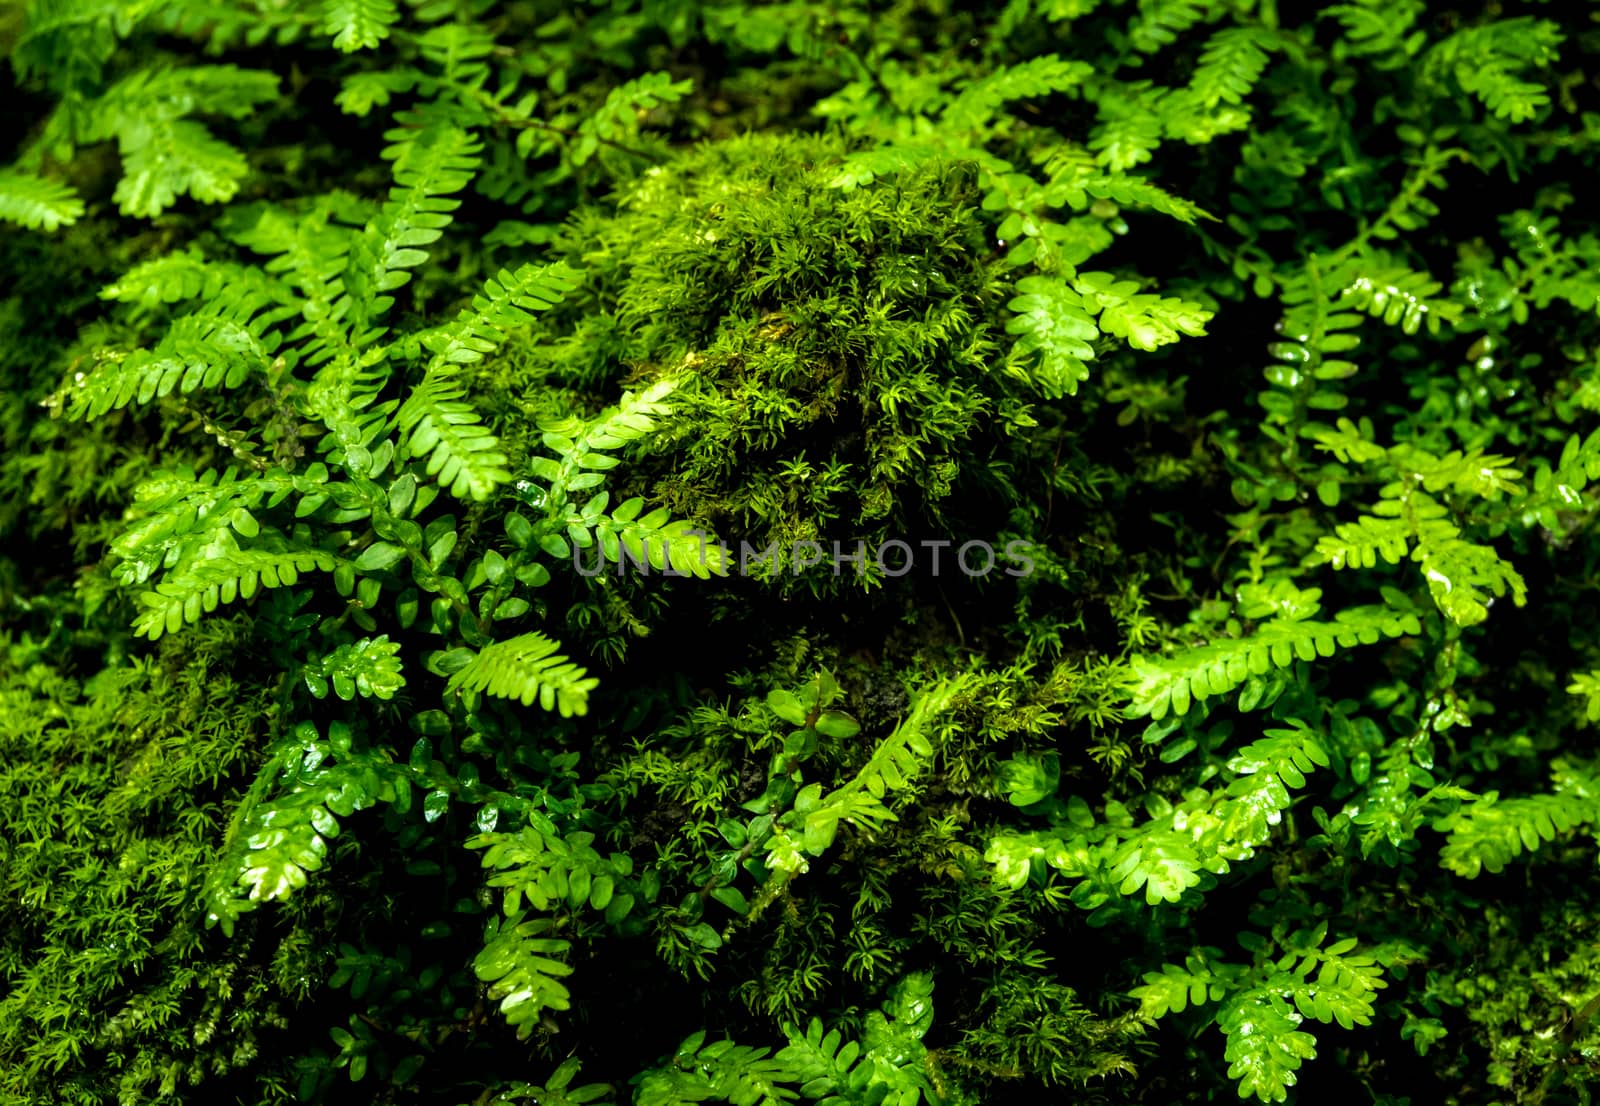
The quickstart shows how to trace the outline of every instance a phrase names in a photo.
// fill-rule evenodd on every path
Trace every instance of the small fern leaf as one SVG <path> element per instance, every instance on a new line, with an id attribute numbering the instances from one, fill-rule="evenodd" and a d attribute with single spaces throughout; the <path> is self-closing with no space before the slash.
<path id="1" fill-rule="evenodd" d="M 501 270 L 496 278 L 487 281 L 483 292 L 473 297 L 471 308 L 464 310 L 455 322 L 422 336 L 419 342 L 435 354 L 429 372 L 440 371 L 444 366 L 477 362 L 504 342 L 509 331 L 529 324 L 534 317 L 529 313 L 549 310 L 578 286 L 582 274 L 560 262 L 552 265 L 524 265 L 515 271 Z"/>
<path id="2" fill-rule="evenodd" d="M 1225 992 L 1225 987 L 1197 955 L 1191 955 L 1185 967 L 1165 963 L 1158 972 L 1148 972 L 1143 975 L 1144 985 L 1130 991 L 1129 995 L 1141 1002 L 1140 1015 L 1156 1021 L 1168 1013 L 1180 1014 L 1191 1006 L 1198 1007 L 1221 998 Z"/>
<path id="3" fill-rule="evenodd" d="M 1152 906 L 1162 902 L 1177 902 L 1184 892 L 1200 882 L 1201 859 L 1189 834 L 1171 830 L 1160 830 L 1140 834 L 1124 843 L 1113 858 L 1111 877 L 1120 882 L 1118 889 L 1122 895 L 1131 895 L 1144 888 L 1147 903 Z"/>
<path id="4" fill-rule="evenodd" d="M 30 174 L 7 171 L 0 173 L 0 221 L 35 230 L 53 231 L 64 225 L 70 225 L 83 215 L 84 205 L 75 192 L 65 184 Z"/>
<path id="5" fill-rule="evenodd" d="M 242 550 L 220 541 L 210 556 L 167 573 L 155 589 L 142 592 L 138 600 L 143 609 L 133 624 L 137 634 L 155 641 L 165 633 L 174 633 L 220 606 L 241 598 L 251 598 L 260 587 L 274 588 L 294 585 L 300 573 L 315 570 L 332 571 L 336 565 L 333 556 L 325 551 L 300 549 L 283 551 Z"/>
<path id="6" fill-rule="evenodd" d="M 451 677 L 447 689 L 468 692 L 484 692 L 495 697 L 515 699 L 528 707 L 537 699 L 544 710 L 558 710 L 562 717 L 586 714 L 588 693 L 599 685 L 598 679 L 587 677 L 583 668 L 556 654 L 559 644 L 539 633 L 529 633 L 487 646 Z"/>
<path id="7" fill-rule="evenodd" d="M 403 434 L 402 458 L 425 458 L 427 474 L 458 498 L 483 501 L 512 475 L 505 467 L 508 458 L 499 448 L 498 439 L 482 422 L 477 410 L 464 399 L 465 390 L 447 377 L 435 376 L 420 383 L 395 415 L 396 424 Z"/>
<path id="8" fill-rule="evenodd" d="M 1081 295 L 1060 278 L 1037 275 L 1022 278 L 1015 286 L 1019 294 L 1006 305 L 1014 316 L 1006 326 L 1007 333 L 1019 336 L 1013 351 L 1017 359 L 1038 358 L 1032 370 L 1016 366 L 1011 371 L 1038 389 L 1046 398 L 1055 399 L 1076 394 L 1079 384 L 1088 379 L 1089 371 L 1085 362 L 1094 358 L 1096 352 L 1091 344 L 1100 334 Z"/>
<path id="9" fill-rule="evenodd" d="M 1264 675 L 1275 668 L 1287 668 L 1296 661 L 1332 656 L 1340 649 L 1423 631 L 1415 614 L 1399 613 L 1379 605 L 1341 610 L 1332 622 L 1275 619 L 1260 625 L 1254 635 L 1240 639 L 1224 639 L 1167 657 L 1134 657 L 1131 716 L 1162 720 L 1170 710 L 1180 715 L 1188 712 L 1192 700 L 1230 693 L 1254 675 Z"/>
<path id="10" fill-rule="evenodd" d="M 848 154 L 828 181 L 828 186 L 846 192 L 871 184 L 878 178 L 911 172 L 940 156 L 945 151 L 939 145 L 884 145 Z"/>
<path id="11" fill-rule="evenodd" d="M 554 919 L 544 918 L 527 919 L 519 912 L 505 919 L 491 918 L 487 925 L 484 948 L 474 957 L 473 968 L 478 979 L 491 984 L 488 994 L 490 999 L 499 1001 L 501 1013 L 523 1040 L 530 1036 L 545 1010 L 563 1011 L 570 1008 L 570 992 L 560 979 L 572 973 L 573 967 L 555 957 L 566 955 L 570 949 L 569 941 L 544 935 L 554 930 Z"/>
<path id="12" fill-rule="evenodd" d="M 946 108 L 940 121 L 942 130 L 971 131 L 983 126 L 1007 102 L 1074 90 L 1094 74 L 1093 67 L 1081 61 L 1066 61 L 1054 54 L 1047 54 L 991 73 L 969 86 Z"/>
<path id="13" fill-rule="evenodd" d="M 1305 1061 L 1316 1058 L 1315 1037 L 1298 1029 L 1304 1017 L 1289 1007 L 1280 995 L 1264 987 L 1244 992 L 1228 1002 L 1218 1016 L 1218 1025 L 1227 1036 L 1225 1059 L 1230 1062 L 1229 1076 L 1239 1081 L 1238 1092 L 1240 1098 L 1256 1097 L 1263 1102 L 1285 1102 L 1288 1088 L 1296 1084 L 1298 1069 Z"/>
<path id="14" fill-rule="evenodd" d="M 135 402 L 145 404 L 174 392 L 188 394 L 200 389 L 236 388 L 252 375 L 264 372 L 277 348 L 278 338 L 266 329 L 276 313 L 256 314 L 268 304 L 265 298 L 241 289 L 224 293 L 202 312 L 178 318 L 153 350 L 139 350 L 103 362 L 69 387 L 70 402 L 65 411 L 67 419 L 94 419 Z"/>
<path id="15" fill-rule="evenodd" d="M 1592 670 L 1588 672 L 1574 674 L 1573 681 L 1566 689 L 1569 694 L 1585 697 L 1585 720 L 1591 724 L 1600 722 L 1600 670 Z"/>
<path id="16" fill-rule="evenodd" d="M 410 784 L 384 752 L 353 749 L 353 734 L 344 722 L 331 723 L 327 740 L 320 739 L 314 724 L 304 721 L 276 744 L 255 783 L 236 811 L 221 858 L 208 875 L 204 889 L 208 926 L 219 924 L 230 937 L 237 917 L 264 902 L 283 900 L 306 885 L 308 874 L 323 867 L 330 840 L 340 833 L 339 819 L 384 801 L 406 810 L 411 798 Z M 266 794 L 277 785 L 285 791 L 270 800 Z"/>
<path id="17" fill-rule="evenodd" d="M 1597 818 L 1596 802 L 1591 798 L 1565 793 L 1502 800 L 1491 792 L 1436 823 L 1436 828 L 1449 831 L 1450 836 L 1440 855 L 1441 865 L 1470 880 L 1484 871 L 1497 873 L 1525 850 L 1530 852 L 1583 824 L 1589 824 Z"/>
<path id="18" fill-rule="evenodd" d="M 1216 32 L 1208 40 L 1187 91 L 1203 107 L 1211 109 L 1223 104 L 1241 104 L 1258 81 L 1268 62 L 1267 50 L 1276 45 L 1267 32 L 1257 27 L 1235 27 Z"/>
<path id="19" fill-rule="evenodd" d="M 483 144 L 462 128 L 434 124 L 422 128 L 402 127 L 385 133 L 391 144 L 382 155 L 395 163 L 395 184 L 389 200 L 352 245 L 345 274 L 345 299 L 336 311 L 344 315 L 347 332 L 353 336 L 364 335 L 371 321 L 381 317 L 395 302 L 389 293 L 410 282 L 410 270 L 423 262 L 428 255 L 419 247 L 437 241 L 461 202 L 450 197 L 466 188 L 478 167 Z"/>
<path id="20" fill-rule="evenodd" d="M 375 48 L 390 35 L 392 26 L 397 20 L 398 14 L 392 0 L 324 0 L 322 7 L 324 33 L 332 35 L 334 47 L 346 53 Z"/>
<path id="21" fill-rule="evenodd" d="M 1137 293 L 1138 285 L 1132 281 L 1118 281 L 1108 272 L 1081 273 L 1074 281 L 1074 288 L 1085 311 L 1099 313 L 1099 330 L 1125 339 L 1133 348 L 1150 351 L 1178 340 L 1180 335 L 1202 336 L 1213 313 L 1197 305 L 1177 298 Z"/>

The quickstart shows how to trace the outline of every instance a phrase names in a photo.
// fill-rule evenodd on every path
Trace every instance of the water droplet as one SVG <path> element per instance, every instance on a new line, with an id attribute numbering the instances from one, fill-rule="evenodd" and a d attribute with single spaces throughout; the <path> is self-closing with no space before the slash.
<path id="1" fill-rule="evenodd" d="M 537 508 L 544 506 L 547 499 L 547 491 L 542 487 L 526 479 L 517 481 L 514 487 L 519 497 L 529 506 Z"/>

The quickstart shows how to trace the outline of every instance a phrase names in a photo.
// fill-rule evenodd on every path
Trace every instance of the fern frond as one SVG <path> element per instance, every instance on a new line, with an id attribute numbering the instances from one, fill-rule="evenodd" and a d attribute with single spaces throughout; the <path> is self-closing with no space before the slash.
<path id="1" fill-rule="evenodd" d="M 489 833 L 476 835 L 465 843 L 469 849 L 485 849 L 482 866 L 496 873 L 487 880 L 488 886 L 504 889 L 503 908 L 507 916 L 520 912 L 525 901 L 540 913 L 562 905 L 574 910 L 586 905 L 603 913 L 608 924 L 617 925 L 628 915 L 636 900 L 635 893 L 621 889 L 632 872 L 632 859 L 626 854 L 613 854 L 605 859 L 593 846 L 594 834 L 579 831 L 562 837 L 548 819 L 535 813 L 517 833 Z"/>
<path id="2" fill-rule="evenodd" d="M 242 152 L 211 134 L 204 126 L 190 119 L 131 126 L 119 135 L 123 143 L 123 175 L 113 195 L 123 215 L 152 218 L 175 204 L 180 196 L 188 195 L 203 203 L 222 203 L 233 198 L 249 169 Z"/>
<path id="3" fill-rule="evenodd" d="M 116 139 L 123 162 L 123 175 L 113 195 L 123 214 L 154 218 L 185 194 L 205 203 L 225 202 L 235 195 L 249 168 L 242 153 L 187 116 L 197 112 L 241 118 L 278 95 L 278 77 L 272 73 L 223 65 L 139 70 L 118 82 L 83 112 L 85 141 Z"/>
<path id="4" fill-rule="evenodd" d="M 874 798 L 882 799 L 887 791 L 903 789 L 935 752 L 926 732 L 937 717 L 950 710 L 965 687 L 965 681 L 957 679 L 941 682 L 916 694 L 907 715 L 889 736 L 879 744 L 866 764 L 843 790 L 864 790 Z"/>
<path id="5" fill-rule="evenodd" d="M 160 343 L 153 350 L 136 350 L 118 359 L 104 361 L 69 387 L 70 401 L 64 413 L 68 419 L 94 419 L 134 402 L 147 404 L 176 390 L 185 395 L 200 389 L 240 387 L 252 374 L 265 372 L 281 340 L 267 328 L 282 314 L 282 309 L 268 311 L 271 300 L 251 289 L 247 281 L 241 288 L 221 291 L 201 312 L 176 319 Z"/>
<path id="6" fill-rule="evenodd" d="M 141 592 L 137 602 L 144 608 L 133 624 L 136 634 L 154 640 L 166 633 L 174 633 L 218 607 L 241 598 L 250 599 L 260 587 L 274 588 L 296 584 L 300 573 L 314 570 L 334 571 L 334 556 L 321 550 L 299 549 L 240 549 L 225 530 L 197 558 L 167 573 L 154 589 Z"/>
<path id="7" fill-rule="evenodd" d="M 1118 883 L 1118 891 L 1124 895 L 1133 895 L 1143 887 L 1147 903 L 1152 906 L 1162 902 L 1177 902 L 1185 891 L 1200 883 L 1203 859 L 1190 833 L 1162 828 L 1139 833 L 1123 843 L 1111 859 L 1110 879 Z"/>
<path id="8" fill-rule="evenodd" d="M 1139 15 L 1130 23 L 1127 33 L 1136 50 L 1146 53 L 1154 53 L 1175 41 L 1180 34 L 1201 23 L 1217 19 L 1227 8 L 1216 0 L 1139 0 Z"/>
<path id="9" fill-rule="evenodd" d="M 496 50 L 495 35 L 486 27 L 476 22 L 450 21 L 432 27 L 416 39 L 423 57 L 448 81 L 471 87 L 483 87 L 490 75 L 488 60 Z"/>
<path id="10" fill-rule="evenodd" d="M 1347 938 L 1325 948 L 1318 947 L 1325 936 L 1325 922 L 1313 936 L 1310 947 L 1293 949 L 1304 958 L 1288 972 L 1288 984 L 1296 1007 L 1300 1013 L 1326 1024 L 1336 1023 L 1345 1029 L 1370 1025 L 1375 1012 L 1375 993 L 1389 986 L 1374 956 L 1358 951 L 1355 938 Z"/>
<path id="11" fill-rule="evenodd" d="M 352 337 L 360 336 L 394 304 L 389 294 L 410 281 L 410 270 L 423 262 L 428 255 L 418 248 L 438 240 L 461 201 L 448 198 L 466 188 L 478 166 L 482 143 L 458 127 L 436 124 L 417 130 L 399 127 L 384 134 L 390 144 L 383 152 L 384 159 L 393 161 L 396 184 L 381 211 L 352 246 L 345 275 L 345 293 L 349 300 L 347 326 Z"/>
<path id="12" fill-rule="evenodd" d="M 1225 694 L 1242 685 L 1251 675 L 1263 675 L 1275 668 L 1286 668 L 1296 661 L 1333 656 L 1338 648 L 1374 643 L 1386 637 L 1421 634 L 1421 625 L 1414 614 L 1396 612 L 1378 605 L 1341 610 L 1332 622 L 1275 619 L 1261 625 L 1251 637 L 1218 641 L 1167 657 L 1138 656 L 1133 659 L 1134 686 L 1131 695 L 1131 715 L 1162 719 L 1169 709 L 1180 715 L 1187 713 L 1192 700 Z"/>
<path id="13" fill-rule="evenodd" d="M 1336 569 L 1374 567 L 1380 558 L 1390 564 L 1398 564 L 1410 550 L 1411 528 L 1404 519 L 1364 516 L 1351 523 L 1338 524 L 1333 535 L 1324 535 L 1318 539 L 1314 554 L 1318 562 L 1331 564 Z"/>
<path id="14" fill-rule="evenodd" d="M 1418 562 L 1435 603 L 1456 624 L 1464 626 L 1480 623 L 1487 618 L 1489 603 L 1509 593 L 1514 604 L 1520 607 L 1526 605 L 1526 585 L 1522 576 L 1491 547 L 1460 538 L 1457 527 L 1441 520 L 1423 524 L 1413 559 Z"/>
<path id="15" fill-rule="evenodd" d="M 335 48 L 347 53 L 376 47 L 390 35 L 392 27 L 399 17 L 392 0 L 322 0 L 323 34 L 332 35 Z"/>
<path id="16" fill-rule="evenodd" d="M 613 1088 L 608 1084 L 589 1084 L 573 1087 L 571 1082 L 581 1069 L 581 1062 L 574 1057 L 561 1063 L 542 1086 L 518 1081 L 496 1095 L 493 1106 L 508 1106 L 516 1102 L 524 1102 L 531 1106 L 619 1106 L 612 1098 Z"/>
<path id="17" fill-rule="evenodd" d="M 1392 69 L 1409 64 L 1426 40 L 1424 33 L 1414 31 L 1418 18 L 1426 11 L 1424 0 L 1358 0 L 1358 2 L 1329 5 L 1321 10 L 1319 18 L 1336 18 L 1343 27 L 1340 46 L 1351 53 L 1376 60 L 1379 68 Z"/>
<path id="18" fill-rule="evenodd" d="M 351 246 L 360 228 L 376 218 L 376 204 L 346 193 L 332 192 L 313 197 L 293 208 L 263 203 L 230 208 L 221 221 L 221 231 L 236 243 L 270 258 L 264 267 L 267 272 L 282 275 L 305 299 L 304 312 L 309 323 L 325 321 L 341 288 Z M 313 365 L 321 363 L 312 350 L 304 360 Z M 331 355 L 331 350 L 321 352 L 322 359 Z"/>
<path id="19" fill-rule="evenodd" d="M 1373 509 L 1373 514 L 1336 527 L 1334 535 L 1324 535 L 1318 540 L 1311 563 L 1328 563 L 1337 568 L 1372 567 L 1380 556 L 1393 565 L 1407 553 L 1420 566 L 1437 607 L 1459 625 L 1472 625 L 1485 620 L 1490 602 L 1509 593 L 1517 607 L 1526 603 L 1526 585 L 1520 574 L 1491 547 L 1467 541 L 1449 519 L 1447 509 L 1422 491 L 1414 490 L 1404 481 L 1384 490 L 1397 497 L 1382 499 Z M 1467 489 L 1496 491 L 1510 478 L 1481 458 L 1472 466 L 1463 455 L 1448 465 L 1436 461 L 1430 473 L 1436 484 L 1465 484 Z"/>
<path id="20" fill-rule="evenodd" d="M 604 452 L 619 449 L 640 440 L 657 428 L 659 420 L 673 410 L 665 399 L 679 386 L 676 378 L 662 378 L 640 392 L 625 392 L 617 406 L 588 421 L 575 418 L 541 420 L 542 444 L 562 459 L 558 462 L 545 458 L 533 458 L 529 464 L 533 475 L 549 482 L 552 500 L 563 501 L 569 492 L 598 486 L 604 479 L 602 473 L 620 462 Z"/>
<path id="21" fill-rule="evenodd" d="M 679 1106 L 708 1101 L 721 1101 L 737 1106 L 780 1106 L 799 1097 L 796 1091 L 782 1084 L 797 1082 L 796 1075 L 785 1062 L 769 1057 L 770 1049 L 740 1046 L 727 1039 L 704 1047 L 705 1032 L 701 1030 L 684 1041 L 669 1064 L 645 1073 L 638 1084 L 635 1106 Z"/>
<path id="22" fill-rule="evenodd" d="M 801 1093 L 819 1106 L 855 1106 L 861 1102 L 915 1103 L 937 1101 L 923 1069 L 928 1050 L 921 1042 L 933 1021 L 932 978 L 928 973 L 911 973 L 894 986 L 880 1011 L 869 1012 L 861 1041 L 843 1042 L 839 1030 L 825 1030 L 822 1020 L 814 1018 L 803 1035 L 792 1025 L 783 1026 L 789 1043 L 773 1059 L 787 1067 L 795 1081 L 802 1083 Z"/>
<path id="23" fill-rule="evenodd" d="M 1013 316 L 1006 326 L 1007 333 L 1020 336 L 1013 350 L 1020 359 L 1037 355 L 1037 365 L 1032 372 L 1015 365 L 1011 371 L 1037 388 L 1048 399 L 1058 399 L 1065 395 L 1076 395 L 1078 385 L 1088 379 L 1089 372 L 1085 362 L 1094 358 L 1095 352 L 1091 344 L 1100 334 L 1081 295 L 1061 278 L 1034 274 L 1016 282 L 1017 295 L 1006 306 Z"/>
<path id="24" fill-rule="evenodd" d="M 896 817 L 882 801 L 888 792 L 905 790 L 935 752 L 926 732 L 936 717 L 949 710 L 966 685 L 964 679 L 946 680 L 916 695 L 906 717 L 887 738 L 878 744 L 869 760 L 851 781 L 823 795 L 820 784 L 809 785 L 796 797 L 793 814 L 784 817 L 782 831 L 775 833 L 768 847 L 768 867 L 790 871 L 804 871 L 808 866 L 801 852 L 820 857 L 832 843 L 841 823 L 848 822 L 873 831 Z"/>
<path id="25" fill-rule="evenodd" d="M 204 297 L 209 298 L 219 293 L 230 278 L 241 276 L 250 270 L 242 266 L 224 268 L 207 261 L 197 247 L 140 262 L 100 292 L 101 298 L 123 303 L 151 307 Z"/>
<path id="26" fill-rule="evenodd" d="M 964 89 L 944 111 L 940 120 L 940 128 L 963 132 L 980 129 L 1007 102 L 1074 90 L 1093 74 L 1093 67 L 1082 61 L 1067 61 L 1054 54 L 1046 54 L 987 74 Z"/>
<path id="27" fill-rule="evenodd" d="M 1568 832 L 1595 821 L 1600 809 L 1593 794 L 1565 792 L 1521 798 L 1501 799 L 1496 791 L 1488 793 L 1435 823 L 1435 828 L 1449 833 L 1449 839 L 1439 854 L 1442 866 L 1466 878 L 1475 878 L 1483 871 L 1498 873 L 1525 850 L 1530 852 Z"/>
<path id="28" fill-rule="evenodd" d="M 1163 140 L 1164 128 L 1159 98 L 1151 89 L 1148 82 L 1137 82 L 1124 87 L 1104 89 L 1096 98 L 1097 122 L 1088 135 L 1087 146 L 1094 153 L 1097 165 L 1113 174 L 1119 174 L 1151 160 L 1154 152 Z"/>
<path id="29" fill-rule="evenodd" d="M 1159 971 L 1143 973 L 1143 986 L 1132 989 L 1128 994 L 1141 1002 L 1140 1015 L 1155 1021 L 1170 1012 L 1180 1014 L 1190 1007 L 1197 1007 L 1222 999 L 1227 987 L 1200 953 L 1190 953 L 1183 966 L 1164 964 Z"/>
<path id="30" fill-rule="evenodd" d="M 35 230 L 54 231 L 60 226 L 73 224 L 84 212 L 83 202 L 69 186 L 43 177 L 15 171 L 0 171 L 0 221 Z"/>
<path id="31" fill-rule="evenodd" d="M 1414 334 L 1425 325 L 1430 334 L 1438 334 L 1443 324 L 1458 322 L 1463 312 L 1463 306 L 1453 301 L 1434 298 L 1443 286 L 1425 273 L 1414 272 L 1404 266 L 1387 264 L 1363 267 L 1355 278 L 1344 288 L 1335 308 L 1352 306 L 1390 325 L 1398 325 L 1405 334 Z"/>
<path id="32" fill-rule="evenodd" d="M 587 713 L 587 694 L 599 684 L 598 679 L 586 677 L 584 669 L 555 653 L 560 644 L 538 633 L 530 633 L 488 645 L 450 678 L 448 690 L 486 693 L 495 697 L 517 699 L 526 707 L 537 699 L 544 710 L 558 710 L 563 718 Z"/>
<path id="33" fill-rule="evenodd" d="M 426 458 L 426 472 L 458 498 L 485 501 L 499 485 L 510 479 L 511 473 L 504 467 L 507 461 L 495 435 L 484 425 L 475 407 L 465 400 L 465 386 L 447 376 L 436 375 L 417 384 L 395 415 L 395 424 L 402 434 L 402 458 Z"/>
<path id="34" fill-rule="evenodd" d="M 1478 97 L 1497 117 L 1516 123 L 1533 119 L 1551 100 L 1543 85 L 1520 79 L 1519 74 L 1529 68 L 1547 66 L 1558 57 L 1558 47 L 1567 37 L 1558 23 L 1526 16 L 1504 19 L 1458 30 L 1432 47 L 1423 58 L 1423 73 L 1436 79 L 1448 73 L 1453 76 L 1463 90 Z"/>
<path id="35" fill-rule="evenodd" d="M 1600 722 L 1600 671 L 1591 671 L 1574 674 L 1573 681 L 1566 689 L 1569 694 L 1585 697 L 1585 717 L 1588 723 Z"/>
<path id="36" fill-rule="evenodd" d="M 1208 39 L 1186 92 L 1200 106 L 1210 109 L 1222 104 L 1241 104 L 1257 83 L 1269 60 L 1267 51 L 1277 45 L 1271 36 L 1261 28 L 1247 26 L 1224 29 L 1215 33 Z"/>
<path id="37" fill-rule="evenodd" d="M 658 571 L 665 571 L 669 563 L 673 571 L 706 579 L 713 575 L 725 575 L 727 570 L 722 548 L 708 541 L 707 536 L 687 520 L 670 521 L 666 508 L 659 508 L 640 518 L 643 502 L 639 496 L 624 502 L 609 516 L 600 513 L 608 500 L 608 493 L 600 492 L 598 504 L 593 501 L 569 521 L 569 532 L 576 527 L 581 535 L 593 517 L 593 534 L 604 556 L 614 563 L 622 563 L 625 553 L 638 567 L 648 566 Z"/>
<path id="38" fill-rule="evenodd" d="M 637 77 L 611 89 L 605 102 L 583 119 L 569 156 L 574 165 L 582 165 L 595 154 L 601 144 L 627 141 L 638 134 L 641 113 L 682 100 L 694 90 L 693 80 L 674 80 L 668 72 L 653 72 Z"/>
<path id="39" fill-rule="evenodd" d="M 497 277 L 486 281 L 483 292 L 474 296 L 470 308 L 462 311 L 455 322 L 419 336 L 419 343 L 434 354 L 428 372 L 438 372 L 446 366 L 478 362 L 506 340 L 507 332 L 533 322 L 532 312 L 549 310 L 579 285 L 582 274 L 560 262 L 549 265 L 523 265 L 514 272 L 502 269 Z"/>
<path id="40" fill-rule="evenodd" d="M 567 955 L 571 942 L 546 935 L 555 930 L 555 920 L 550 918 L 524 919 L 524 914 L 516 913 L 507 918 L 491 917 L 486 927 L 485 946 L 474 959 L 473 966 L 477 978 L 491 984 L 487 997 L 499 1001 L 501 1013 L 518 1032 L 519 1040 L 530 1036 L 545 1010 L 563 1011 L 570 1008 L 570 992 L 560 979 L 572 974 L 572 966 L 554 957 Z"/>
<path id="41" fill-rule="evenodd" d="M 1267 985 L 1241 993 L 1225 1004 L 1218 1016 L 1218 1026 L 1228 1036 L 1224 1057 L 1230 1064 L 1228 1076 L 1238 1081 L 1239 1098 L 1257 1097 L 1262 1102 L 1284 1102 L 1287 1097 L 1287 1089 L 1297 1083 L 1298 1070 L 1303 1063 L 1316 1057 L 1315 1037 L 1298 1029 L 1304 1017 L 1291 1008 L 1279 992 Z"/>
<path id="42" fill-rule="evenodd" d="M 1120 205 L 1145 207 L 1188 224 L 1204 219 L 1215 221 L 1216 217 L 1194 204 L 1175 196 L 1154 184 L 1134 176 L 1120 174 L 1111 176 L 1069 176 L 1053 182 L 1047 192 L 1051 205 L 1065 204 L 1077 210 L 1085 210 L 1097 199 L 1110 200 Z"/>
<path id="43" fill-rule="evenodd" d="M 282 900 L 306 885 L 308 874 L 321 868 L 328 852 L 327 842 L 340 832 L 339 819 L 384 801 L 405 809 L 410 804 L 410 783 L 383 752 L 355 750 L 349 728 L 341 721 L 331 724 L 327 741 L 321 740 L 313 723 L 303 722 L 274 747 L 250 792 L 238 809 L 221 857 L 208 876 L 204 893 L 208 927 L 219 924 L 230 937 L 237 917 L 264 902 Z M 270 801 L 266 794 L 277 786 L 283 793 Z M 248 890 L 245 898 L 238 896 L 241 887 Z"/>
<path id="44" fill-rule="evenodd" d="M 1179 334 L 1202 336 L 1213 313 L 1197 305 L 1176 298 L 1137 293 L 1138 284 L 1132 281 L 1117 281 L 1110 273 L 1081 273 L 1073 283 L 1085 310 L 1099 313 L 1098 326 L 1104 332 L 1123 338 L 1136 349 L 1151 351 L 1163 345 L 1178 341 Z"/>
<path id="45" fill-rule="evenodd" d="M 828 182 L 829 187 L 848 192 L 870 184 L 878 178 L 910 173 L 943 155 L 946 148 L 936 144 L 880 145 L 848 154 Z"/>
<path id="46" fill-rule="evenodd" d="M 187 466 L 153 476 L 137 486 L 125 519 L 126 527 L 111 543 L 110 550 L 118 562 L 114 571 L 125 586 L 144 583 L 157 568 L 175 566 L 192 551 L 208 545 L 222 529 L 246 538 L 256 537 L 262 528 L 254 512 L 261 507 L 273 508 L 295 493 L 305 497 L 317 494 L 326 482 L 327 468 L 317 463 L 294 475 L 279 469 L 241 479 L 236 469 L 208 470 L 198 475 Z"/>

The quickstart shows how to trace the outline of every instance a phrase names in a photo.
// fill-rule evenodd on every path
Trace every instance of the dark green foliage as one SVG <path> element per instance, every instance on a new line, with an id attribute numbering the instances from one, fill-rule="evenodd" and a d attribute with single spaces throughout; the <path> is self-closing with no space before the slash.
<path id="1" fill-rule="evenodd" d="M 540 0 L 32 0 L 0 10 L 10 101 L 0 152 L 0 1106 L 258 1103 L 952 1106 L 1016 1101 L 1586 1103 L 1599 1074 L 1594 827 L 1600 823 L 1600 633 L 1592 616 L 1600 439 L 1600 231 L 1586 203 L 1600 131 L 1593 81 L 1600 23 L 1554 4 L 1369 0 L 1301 8 L 1247 0 L 1014 0 L 1003 5 L 547 4 Z"/>

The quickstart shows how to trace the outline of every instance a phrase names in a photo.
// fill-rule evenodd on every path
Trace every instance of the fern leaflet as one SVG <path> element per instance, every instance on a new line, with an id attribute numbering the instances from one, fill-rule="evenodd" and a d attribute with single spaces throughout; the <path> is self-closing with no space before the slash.
<path id="1" fill-rule="evenodd" d="M 556 653 L 558 643 L 536 632 L 488 645 L 452 675 L 448 689 L 467 692 L 483 692 L 496 697 L 516 699 L 527 707 L 537 699 L 544 710 L 558 710 L 563 718 L 587 713 L 587 695 L 600 681 L 585 676 L 585 670 Z"/>

